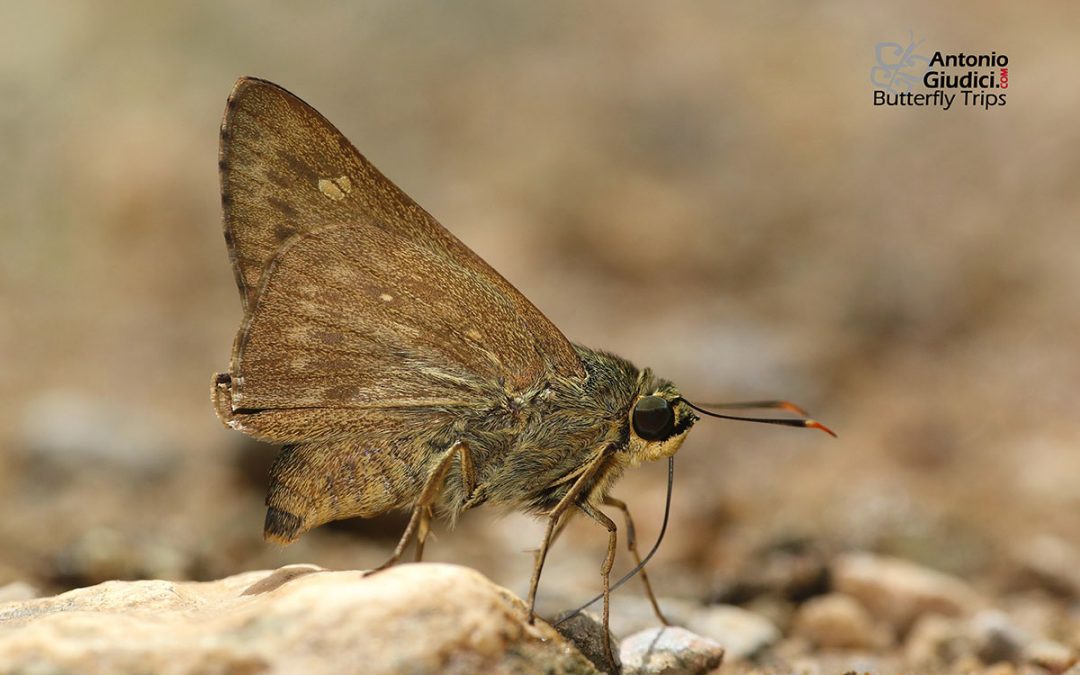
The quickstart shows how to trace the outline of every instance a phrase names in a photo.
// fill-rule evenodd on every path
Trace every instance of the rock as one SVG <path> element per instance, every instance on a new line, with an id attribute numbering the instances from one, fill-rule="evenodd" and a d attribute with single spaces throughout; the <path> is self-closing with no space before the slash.
<path id="1" fill-rule="evenodd" d="M 641 631 L 623 640 L 620 647 L 620 653 L 624 675 L 698 675 L 719 668 L 726 650 L 717 642 L 679 627 L 659 627 Z"/>
<path id="2" fill-rule="evenodd" d="M 904 647 L 905 657 L 909 664 L 918 671 L 934 671 L 947 667 L 961 659 L 973 654 L 973 647 L 963 622 L 957 619 L 934 614 L 929 614 L 920 618 L 912 627 L 907 637 Z"/>
<path id="3" fill-rule="evenodd" d="M 781 636 L 779 630 L 767 619 L 744 609 L 735 606 L 723 605 L 715 605 L 706 607 L 692 615 L 687 621 L 687 628 L 696 633 L 716 640 L 725 650 L 728 660 L 738 660 L 750 657 L 779 640 Z"/>
<path id="4" fill-rule="evenodd" d="M 1052 673 L 1064 673 L 1080 661 L 1080 655 L 1074 650 L 1060 643 L 1050 640 L 1035 640 L 1024 649 L 1024 659 L 1028 662 L 1038 666 Z"/>
<path id="5" fill-rule="evenodd" d="M 6 672 L 153 673 L 418 673 L 517 672 L 596 673 L 589 661 L 546 623 L 527 624 L 527 610 L 522 601 L 471 569 L 444 564 L 401 565 L 367 578 L 357 571 L 330 572 L 313 566 L 288 566 L 275 571 L 248 572 L 213 582 L 113 581 L 49 597 L 0 605 L 0 660 Z"/>
<path id="6" fill-rule="evenodd" d="M 564 621 L 564 617 L 568 612 L 554 618 L 551 623 L 561 635 L 569 641 L 601 671 L 609 671 L 610 667 L 604 648 L 604 640 L 608 640 L 617 670 L 620 664 L 619 645 L 612 634 L 604 629 L 601 618 L 590 612 L 583 611 Z"/>
<path id="7" fill-rule="evenodd" d="M 1025 545 L 1017 547 L 1021 581 L 1023 585 L 1029 585 L 1041 588 L 1057 596 L 1069 598 L 1080 598 L 1080 552 L 1068 542 L 1058 537 L 1047 535 L 1040 535 L 1029 541 Z"/>
<path id="8" fill-rule="evenodd" d="M 890 623 L 898 634 L 904 633 L 919 616 L 929 613 L 956 616 L 972 612 L 981 605 L 979 597 L 966 583 L 954 577 L 904 560 L 863 553 L 852 553 L 840 556 L 834 561 L 832 577 L 835 590 L 854 597 L 877 618 Z"/>
<path id="9" fill-rule="evenodd" d="M 982 663 L 989 665 L 1002 662 L 1018 662 L 1029 637 L 1001 610 L 982 610 L 971 619 L 970 628 L 976 654 Z"/>
<path id="10" fill-rule="evenodd" d="M 819 647 L 827 649 L 872 649 L 885 647 L 892 641 L 888 632 L 878 625 L 864 607 L 851 597 L 843 594 L 831 594 L 810 599 L 800 607 L 794 621 L 794 634 L 804 637 Z"/>

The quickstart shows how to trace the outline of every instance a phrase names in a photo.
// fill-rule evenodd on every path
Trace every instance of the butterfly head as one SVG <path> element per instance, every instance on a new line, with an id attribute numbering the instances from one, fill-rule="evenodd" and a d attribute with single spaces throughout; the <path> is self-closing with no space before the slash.
<path id="1" fill-rule="evenodd" d="M 637 465 L 645 461 L 652 461 L 669 457 L 678 450 L 690 429 L 699 418 L 685 403 L 672 383 L 654 378 L 650 370 L 644 370 L 637 393 L 628 413 L 629 439 L 626 451 L 632 465 Z"/>

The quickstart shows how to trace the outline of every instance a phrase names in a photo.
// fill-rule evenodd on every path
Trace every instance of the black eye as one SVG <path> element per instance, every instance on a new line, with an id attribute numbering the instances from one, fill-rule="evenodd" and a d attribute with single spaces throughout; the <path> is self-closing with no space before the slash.
<path id="1" fill-rule="evenodd" d="M 653 441 L 664 440 L 671 436 L 674 429 L 675 415 L 670 403 L 664 398 L 657 396 L 647 396 L 640 399 L 635 406 L 632 417 L 632 423 L 635 433 L 644 440 Z"/>

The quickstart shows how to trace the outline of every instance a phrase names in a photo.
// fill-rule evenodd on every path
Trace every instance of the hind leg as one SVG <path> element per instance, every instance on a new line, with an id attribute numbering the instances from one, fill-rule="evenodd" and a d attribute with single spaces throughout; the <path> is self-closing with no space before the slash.
<path id="1" fill-rule="evenodd" d="M 466 495 L 470 494 L 475 485 L 475 477 L 472 463 L 466 442 L 458 441 L 451 446 L 429 475 L 413 508 L 409 522 L 391 557 L 381 565 L 367 572 L 366 576 L 383 570 L 399 562 L 404 552 L 415 534 L 417 540 L 416 559 L 419 563 L 422 556 L 424 544 L 429 533 L 433 506 L 455 456 L 461 455 L 462 475 Z"/>
<path id="2" fill-rule="evenodd" d="M 640 565 L 641 558 L 637 548 L 635 527 L 627 505 L 621 500 L 611 497 L 605 497 L 603 504 L 615 507 L 622 511 L 625 517 L 627 545 L 636 565 Z M 647 596 L 657 617 L 663 625 L 667 626 L 671 625 L 662 612 L 650 584 L 645 568 L 643 566 L 639 573 L 644 584 Z"/>
<path id="3" fill-rule="evenodd" d="M 585 468 L 556 505 L 547 515 L 547 525 L 544 537 L 539 550 L 534 560 L 534 569 L 530 583 L 528 597 L 526 603 L 528 607 L 530 624 L 534 623 L 536 594 L 543 566 L 557 526 L 568 510 L 573 508 L 588 486 L 607 460 L 607 454 L 599 453 Z"/>
<path id="4" fill-rule="evenodd" d="M 617 541 L 617 528 L 614 522 L 607 515 L 595 508 L 590 504 L 584 504 L 580 508 L 588 516 L 606 529 L 609 535 L 607 553 L 601 569 L 603 592 L 603 606 L 602 623 L 604 631 L 603 641 L 605 655 L 614 672 L 617 668 L 611 648 L 609 621 L 610 613 L 610 574 L 615 560 Z"/>

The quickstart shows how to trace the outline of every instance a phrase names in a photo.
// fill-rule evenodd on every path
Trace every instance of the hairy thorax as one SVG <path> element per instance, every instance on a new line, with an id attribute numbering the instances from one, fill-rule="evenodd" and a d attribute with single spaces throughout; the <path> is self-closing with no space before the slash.
<path id="1" fill-rule="evenodd" d="M 528 395 L 467 422 L 462 434 L 474 463 L 477 483 L 472 494 L 466 494 L 460 465 L 453 467 L 444 487 L 442 505 L 452 520 L 469 507 L 485 504 L 503 511 L 522 510 L 537 514 L 547 513 L 557 504 L 584 469 L 601 453 L 609 456 L 584 494 L 589 498 L 600 499 L 620 475 L 627 462 L 620 450 L 626 447 L 628 436 L 627 414 L 634 397 L 639 372 L 631 363 L 617 357 L 579 347 L 578 351 L 589 375 L 585 378 L 554 379 Z"/>

